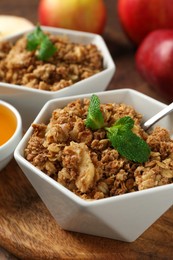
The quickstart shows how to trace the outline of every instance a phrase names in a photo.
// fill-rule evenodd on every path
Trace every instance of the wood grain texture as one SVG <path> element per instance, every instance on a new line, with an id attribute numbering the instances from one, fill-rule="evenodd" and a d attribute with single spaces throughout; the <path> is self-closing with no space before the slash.
<path id="1" fill-rule="evenodd" d="M 0 260 L 31 259 L 35 260 L 40 259 L 114 259 L 122 260 L 127 259 L 165 259 L 169 260 L 173 259 L 173 206 L 140 237 L 134 243 L 127 243 L 114 240 L 61 230 L 46 208 L 43 203 L 13 159 L 9 164 L 0 174 Z M 126 37 L 120 26 L 116 12 L 116 0 L 105 0 L 108 13 L 108 18 L 104 34 L 104 38 L 116 65 L 116 72 L 107 89 L 128 88 L 132 88 L 157 99 L 166 103 L 166 101 L 149 87 L 147 83 L 140 77 L 135 68 L 135 59 L 134 61 L 135 50 Z M 28 1 L 20 0 L 0 0 L 0 10 L 2 14 L 9 14 L 23 16 L 35 23 L 37 22 L 37 10 L 38 0 L 32 0 Z"/>

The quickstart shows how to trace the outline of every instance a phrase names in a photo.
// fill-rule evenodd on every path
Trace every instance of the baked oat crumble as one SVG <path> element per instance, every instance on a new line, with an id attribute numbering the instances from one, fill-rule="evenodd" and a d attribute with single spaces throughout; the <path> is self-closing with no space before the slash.
<path id="1" fill-rule="evenodd" d="M 151 149 L 150 157 L 146 163 L 136 163 L 128 160 L 119 154 L 117 150 L 112 147 L 108 139 L 104 128 L 94 131 L 85 126 L 85 122 L 89 105 L 89 99 L 78 100 L 70 103 L 63 108 L 58 108 L 53 111 L 49 124 L 33 124 L 33 133 L 25 149 L 25 158 L 35 166 L 52 178 L 82 198 L 87 200 L 98 199 L 119 195 L 126 193 L 133 192 L 158 186 L 173 183 L 173 143 L 167 130 L 160 127 L 155 127 L 150 134 L 146 132 L 141 128 L 142 115 L 135 111 L 132 107 L 125 104 L 101 104 L 101 110 L 103 114 L 106 126 L 111 126 L 115 121 L 124 116 L 129 116 L 133 119 L 135 123 L 133 131 L 148 143 Z"/>
<path id="2" fill-rule="evenodd" d="M 77 82 L 87 78 L 103 70 L 103 57 L 95 44 L 83 44 L 71 42 L 67 37 L 55 35 L 48 33 L 47 34 L 49 38 L 56 48 L 57 50 L 53 56 L 46 61 L 39 60 L 35 55 L 36 51 L 31 51 L 27 50 L 27 35 L 25 35 L 14 43 L 0 41 L 0 81 L 3 82 L 25 86 L 32 88 L 49 91 L 56 91 L 72 85 Z"/>

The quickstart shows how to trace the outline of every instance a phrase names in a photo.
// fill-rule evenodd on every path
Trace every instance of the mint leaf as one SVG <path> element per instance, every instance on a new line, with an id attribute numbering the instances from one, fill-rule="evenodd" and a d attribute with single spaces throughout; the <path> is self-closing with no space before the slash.
<path id="1" fill-rule="evenodd" d="M 150 153 L 150 149 L 147 143 L 142 139 L 134 133 L 131 131 L 126 131 L 122 134 L 117 134 L 116 137 L 114 136 L 111 137 L 110 140 L 112 144 L 113 147 L 117 149 L 118 152 L 123 156 L 129 160 L 140 163 L 146 162 L 148 160 Z"/>
<path id="2" fill-rule="evenodd" d="M 47 60 L 56 52 L 56 48 L 53 44 L 49 39 L 50 38 L 46 38 L 41 42 L 40 47 L 38 54 L 38 58 L 41 60 Z"/>
<path id="3" fill-rule="evenodd" d="M 104 125 L 104 119 L 102 113 L 100 109 L 100 102 L 99 97 L 93 94 L 90 100 L 90 103 L 88 111 L 87 118 L 85 123 L 87 127 L 93 129 L 91 130 L 96 130 L 102 128 Z"/>
<path id="4" fill-rule="evenodd" d="M 30 51 L 38 50 L 36 53 L 38 59 L 43 60 L 47 60 L 55 53 L 57 49 L 56 48 L 50 40 L 48 36 L 45 34 L 44 33 L 40 27 L 41 26 L 37 26 L 35 30 L 32 32 L 28 34 L 27 39 L 27 49 Z"/>
<path id="5" fill-rule="evenodd" d="M 112 126 L 108 128 L 104 128 L 108 131 L 109 135 L 115 135 L 115 133 L 119 131 L 120 132 L 124 132 L 124 131 L 132 129 L 134 125 L 134 121 L 131 117 L 127 116 L 125 116 L 121 118 L 116 121 L 113 126 Z"/>
<path id="6" fill-rule="evenodd" d="M 125 116 L 121 118 L 116 121 L 114 125 L 121 131 L 124 131 L 132 129 L 134 125 L 134 120 L 129 116 Z"/>
<path id="7" fill-rule="evenodd" d="M 119 153 L 123 156 L 129 160 L 136 162 L 142 163 L 148 160 L 150 153 L 150 149 L 147 143 L 142 139 L 134 133 L 133 133 L 131 129 L 132 129 L 134 125 L 134 121 L 131 117 L 127 116 L 126 116 L 122 118 L 116 121 L 116 122 L 112 127 L 108 128 L 106 128 L 107 132 L 107 136 L 111 143 L 114 148 L 116 148 Z"/>
<path id="8" fill-rule="evenodd" d="M 45 36 L 40 27 L 38 26 L 37 26 L 34 31 L 28 34 L 27 37 L 27 49 L 31 51 L 38 49 L 36 48 L 38 47 Z"/>

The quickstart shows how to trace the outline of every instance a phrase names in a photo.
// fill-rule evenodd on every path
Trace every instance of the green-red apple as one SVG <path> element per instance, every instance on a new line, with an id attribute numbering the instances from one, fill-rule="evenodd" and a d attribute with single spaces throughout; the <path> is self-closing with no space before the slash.
<path id="1" fill-rule="evenodd" d="M 104 30 L 106 19 L 106 8 L 103 0 L 41 0 L 38 7 L 38 19 L 41 25 L 43 25 L 63 28 L 76 30 L 89 32 L 101 34 Z"/>
<path id="2" fill-rule="evenodd" d="M 150 32 L 142 42 L 137 50 L 135 58 L 137 68 L 139 72 L 142 76 L 153 88 L 153 89 L 168 101 L 173 102 L 173 30 L 167 29 L 161 29 Z"/>
<path id="3" fill-rule="evenodd" d="M 137 45 L 141 42 L 148 33 L 156 29 L 166 28 L 167 29 L 173 29 L 173 0 L 118 0 L 118 6 L 117 4 L 118 13 L 121 24 L 128 36 L 131 40 L 133 42 Z"/>

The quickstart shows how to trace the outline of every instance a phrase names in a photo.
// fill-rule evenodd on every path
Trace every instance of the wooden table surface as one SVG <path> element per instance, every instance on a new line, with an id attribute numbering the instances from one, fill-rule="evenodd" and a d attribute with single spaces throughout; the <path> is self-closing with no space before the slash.
<path id="1" fill-rule="evenodd" d="M 173 207 L 171 207 L 164 215 L 145 232 L 142 236 L 132 243 L 126 243 L 103 238 L 95 238 L 95 241 L 91 236 L 76 234 L 74 236 L 76 241 L 80 242 L 80 246 L 92 251 L 88 256 L 91 260 L 91 255 L 98 259 L 168 259 L 173 259 Z M 116 5 L 118 1 L 114 0 L 105 0 L 108 14 L 106 27 L 103 36 L 105 40 L 116 65 L 116 72 L 110 84 L 109 84 L 108 89 L 126 88 L 132 88 L 166 103 L 166 101 L 148 86 L 148 85 L 139 75 L 135 68 L 135 60 L 134 62 L 135 48 L 127 39 L 118 21 Z M 38 0 L 0 0 L 0 14 L 8 14 L 22 16 L 32 21 L 33 23 L 37 23 L 37 14 Z M 5 241 L 0 241 L 0 260 L 11 259 L 17 259 L 21 258 L 26 259 L 34 259 L 32 252 L 26 252 L 26 255 L 22 254 L 20 250 L 15 249 L 15 245 L 11 246 Z M 39 198 L 27 180 L 22 176 L 23 187 L 34 197 L 37 206 L 37 204 L 41 205 L 41 209 L 49 221 L 53 221 Z M 6 169 L 7 176 L 15 170 L 19 171 L 13 159 Z M 68 256 L 64 254 L 64 258 L 72 259 L 76 258 L 80 259 L 84 258 L 84 256 L 74 255 Z M 0 177 L 1 179 L 5 178 L 5 170 Z M 10 182 L 11 188 L 13 185 L 13 179 L 11 176 Z M 63 254 L 59 254 L 58 260 L 63 258 Z M 90 240 L 96 242 L 91 246 Z M 0 219 L 1 217 L 1 207 L 0 209 Z M 23 198 L 22 202 L 27 201 Z M 2 232 L 1 225 L 0 227 L 0 232 Z M 10 235 L 13 239 L 13 234 Z M 56 257 L 51 258 L 56 260 Z M 63 235 L 66 236 L 64 231 Z M 51 250 L 51 244 L 49 246 Z M 45 259 L 43 257 L 39 259 Z M 86 254 L 85 259 L 87 258 Z"/>

